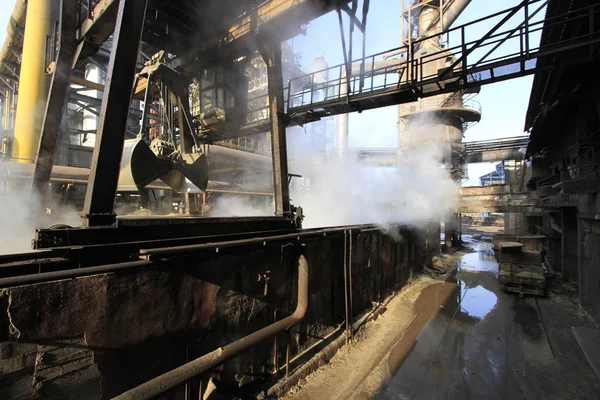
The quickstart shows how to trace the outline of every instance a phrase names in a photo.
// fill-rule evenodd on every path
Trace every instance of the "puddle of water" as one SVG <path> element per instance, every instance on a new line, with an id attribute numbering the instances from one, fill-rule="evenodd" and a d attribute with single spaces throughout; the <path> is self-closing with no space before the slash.
<path id="1" fill-rule="evenodd" d="M 472 317 L 482 319 L 493 310 L 497 303 L 497 295 L 481 286 L 477 286 L 468 288 L 464 282 L 461 282 L 461 296 L 462 300 L 460 304 L 461 309 L 460 311 Z"/>
<path id="2" fill-rule="evenodd" d="M 470 253 L 463 256 L 459 262 L 458 270 L 481 271 L 494 272 L 496 275 L 498 272 L 498 265 L 495 260 L 493 250 L 489 249 L 484 249 L 474 253 Z"/>

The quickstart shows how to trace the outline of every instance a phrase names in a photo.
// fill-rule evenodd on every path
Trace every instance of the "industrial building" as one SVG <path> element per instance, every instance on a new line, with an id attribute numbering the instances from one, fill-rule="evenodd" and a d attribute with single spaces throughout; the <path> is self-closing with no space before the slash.
<path id="1" fill-rule="evenodd" d="M 600 388 L 600 175 L 600 82 L 600 3 L 592 0 L 524 0 L 464 23 L 456 22 L 467 7 L 483 0 L 398 0 L 400 30 L 394 47 L 375 54 L 367 53 L 370 26 L 379 24 L 372 11 L 382 4 L 367 0 L 16 0 L 0 52 L 0 206 L 4 220 L 0 234 L 0 398 L 7 399 L 362 398 L 597 398 Z M 534 77 L 523 130 L 488 140 L 464 141 L 465 131 L 486 118 L 486 106 L 475 98 L 486 86 L 526 76 Z M 393 106 L 398 141 L 386 147 L 350 147 L 351 114 Z M 333 63 L 325 52 L 302 62 L 292 39 L 310 32 L 310 23 L 328 16 L 337 21 L 343 63 Z M 466 187 L 468 163 L 495 162 L 495 171 L 481 177 L 481 186 Z M 468 214 L 503 215 L 503 226 L 464 228 Z"/>

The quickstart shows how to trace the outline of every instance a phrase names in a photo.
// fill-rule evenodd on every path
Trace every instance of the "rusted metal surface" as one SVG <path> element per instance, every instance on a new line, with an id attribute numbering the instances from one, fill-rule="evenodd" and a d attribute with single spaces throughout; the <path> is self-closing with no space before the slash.
<path id="1" fill-rule="evenodd" d="M 261 53 L 267 67 L 269 100 L 271 127 L 271 140 L 273 171 L 275 202 L 275 215 L 286 217 L 291 213 L 290 206 L 288 175 L 288 168 L 287 151 L 285 122 L 283 118 L 285 112 L 284 105 L 284 96 L 283 73 L 281 47 L 280 43 L 271 43 L 264 45 L 261 49 Z"/>
<path id="2" fill-rule="evenodd" d="M 0 288 L 11 287 L 36 283 L 41 283 L 63 279 L 76 278 L 91 275 L 100 274 L 128 269 L 134 269 L 152 266 L 152 262 L 145 260 L 134 261 L 84 268 L 63 270 L 52 272 L 48 272 L 36 274 L 23 275 L 0 279 Z M 47 260 L 50 262 L 56 262 L 56 260 Z"/>
<path id="3" fill-rule="evenodd" d="M 115 400 L 151 399 L 167 391 L 172 388 L 182 384 L 195 377 L 211 370 L 260 342 L 288 329 L 303 319 L 308 307 L 308 289 L 309 265 L 305 258 L 302 254 L 298 261 L 298 285 L 297 306 L 293 314 L 262 329 L 194 360 L 132 389 L 116 397 Z M 286 359 L 286 365 L 289 365 L 289 344 Z M 289 376 L 289 367 L 286 367 L 286 376 Z"/>
<path id="4" fill-rule="evenodd" d="M 185 363 L 187 354 L 194 359 L 247 335 L 273 322 L 274 311 L 280 317 L 293 312 L 298 253 L 302 252 L 311 264 L 319 267 L 310 269 L 309 305 L 303 322 L 290 330 L 290 373 L 312 357 L 303 353 L 345 324 L 343 261 L 344 230 L 353 229 L 352 283 L 353 287 L 353 313 L 351 321 L 378 301 L 401 287 L 409 276 L 418 272 L 432 254 L 424 252 L 426 241 L 439 244 L 439 230 L 427 236 L 405 228 L 379 231 L 372 226 L 359 226 L 316 231 L 313 235 L 285 236 L 276 241 L 256 242 L 243 247 L 200 249 L 173 254 L 155 267 L 124 269 L 110 273 L 9 288 L 0 291 L 1 314 L 8 315 L 20 340 L 14 346 L 24 346 L 21 342 L 35 343 L 49 338 L 85 336 L 87 346 L 92 350 L 102 393 L 108 397 L 115 396 Z M 282 334 L 278 350 L 267 340 L 226 363 L 219 372 L 222 382 L 238 387 L 269 376 L 273 373 L 276 356 L 284 364 L 288 345 Z M 12 398 L 16 388 L 9 379 L 0 384 L 1 398 Z M 264 282 L 257 282 L 256 275 L 271 270 L 268 294 L 264 294 Z M 164 398 L 183 398 L 184 390 L 182 385 L 165 394 Z M 70 257 L 82 249 L 55 252 Z M 49 381 L 43 385 L 55 384 L 62 388 L 63 382 Z M 285 368 L 277 370 L 284 376 Z M 48 263 L 47 269 L 56 264 Z"/>

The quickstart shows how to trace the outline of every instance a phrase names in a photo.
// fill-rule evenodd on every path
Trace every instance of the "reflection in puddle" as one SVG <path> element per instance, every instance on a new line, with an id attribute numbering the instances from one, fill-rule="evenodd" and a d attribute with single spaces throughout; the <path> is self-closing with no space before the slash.
<path id="1" fill-rule="evenodd" d="M 468 254 L 462 257 L 461 262 L 460 260 L 458 270 L 482 271 L 486 271 L 493 272 L 496 274 L 498 273 L 498 266 L 496 260 L 495 262 L 494 254 L 492 249 L 482 249 L 477 252 Z"/>
<path id="2" fill-rule="evenodd" d="M 495 278 L 498 274 L 498 264 L 495 259 L 494 252 L 490 244 L 479 243 L 475 248 L 476 252 L 464 255 L 459 262 L 456 279 L 460 287 L 460 311 L 468 316 L 480 319 L 485 318 L 488 313 L 493 310 L 497 303 L 497 297 L 493 290 L 495 282 Z"/>
<path id="3" fill-rule="evenodd" d="M 468 288 L 465 282 L 460 282 L 462 300 L 460 304 L 461 309 L 460 311 L 470 316 L 482 319 L 496 306 L 497 300 L 497 296 L 492 292 L 480 286 L 472 287 Z"/>

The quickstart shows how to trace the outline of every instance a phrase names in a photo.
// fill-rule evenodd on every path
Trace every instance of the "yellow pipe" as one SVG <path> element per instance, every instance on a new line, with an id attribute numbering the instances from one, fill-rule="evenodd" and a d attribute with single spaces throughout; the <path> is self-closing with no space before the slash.
<path id="1" fill-rule="evenodd" d="M 28 0 L 22 59 L 19 83 L 19 98 L 18 98 L 13 149 L 13 157 L 20 162 L 34 162 L 38 148 L 46 102 L 46 38 L 50 29 L 51 0 Z"/>

